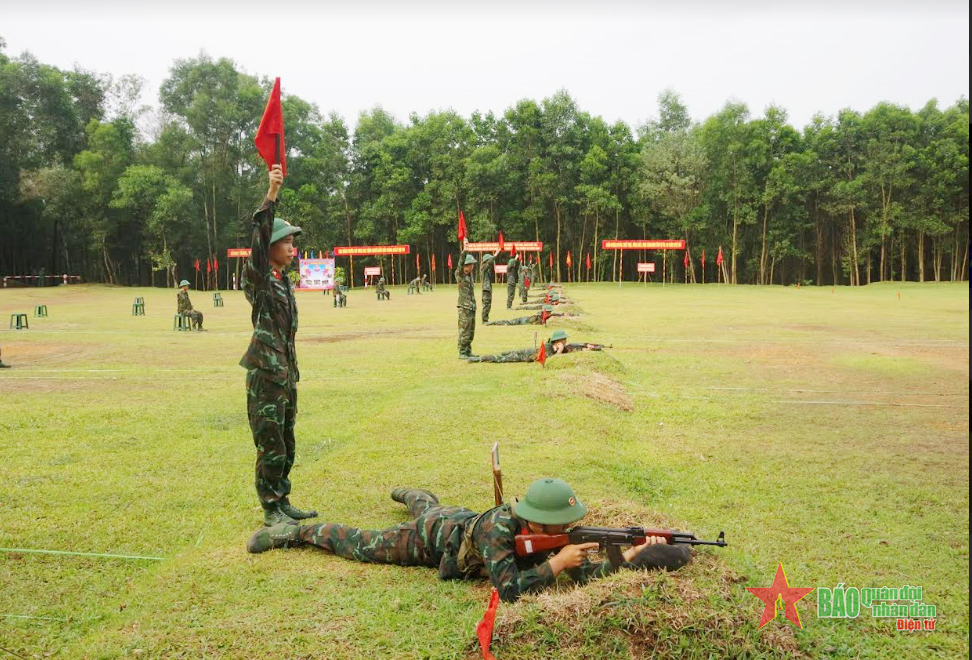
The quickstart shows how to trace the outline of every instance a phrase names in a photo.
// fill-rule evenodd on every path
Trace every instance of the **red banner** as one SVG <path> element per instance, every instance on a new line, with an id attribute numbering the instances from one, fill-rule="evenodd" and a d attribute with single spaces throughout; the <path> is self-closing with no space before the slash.
<path id="1" fill-rule="evenodd" d="M 683 250 L 687 247 L 684 239 L 674 240 L 610 240 L 606 239 L 602 241 L 602 249 L 609 250 L 626 250 L 630 249 L 647 250 Z"/>
<path id="2" fill-rule="evenodd" d="M 249 257 L 251 253 L 251 248 L 231 248 L 227 250 L 227 258 L 242 258 Z M 293 252 L 293 256 L 299 256 L 299 252 L 297 248 L 294 248 Z"/>
<path id="3" fill-rule="evenodd" d="M 335 256 L 364 256 L 387 255 L 397 255 L 410 254 L 410 245 L 388 245 L 386 246 L 341 246 L 333 248 Z"/>
<path id="4" fill-rule="evenodd" d="M 516 251 L 529 252 L 538 252 L 542 250 L 543 242 L 522 242 L 504 241 L 503 248 L 512 252 Z M 499 242 L 487 242 L 477 243 L 469 242 L 466 246 L 466 250 L 472 252 L 494 252 L 498 249 L 501 249 Z"/>

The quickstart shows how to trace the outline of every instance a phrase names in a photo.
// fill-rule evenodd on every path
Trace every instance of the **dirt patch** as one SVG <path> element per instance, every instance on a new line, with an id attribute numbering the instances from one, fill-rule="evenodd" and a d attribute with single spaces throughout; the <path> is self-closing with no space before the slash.
<path id="1" fill-rule="evenodd" d="M 589 372 L 580 377 L 575 373 L 566 373 L 560 375 L 561 380 L 567 383 L 576 392 L 581 395 L 612 406 L 625 412 L 630 412 L 634 410 L 634 403 L 623 384 L 599 372 Z"/>
<path id="2" fill-rule="evenodd" d="M 426 335 L 432 337 L 431 332 L 433 328 L 409 328 L 388 328 L 365 331 L 347 332 L 331 335 L 321 335 L 301 338 L 301 342 L 318 343 L 334 343 L 357 340 L 386 335 L 409 336 L 421 336 Z"/>

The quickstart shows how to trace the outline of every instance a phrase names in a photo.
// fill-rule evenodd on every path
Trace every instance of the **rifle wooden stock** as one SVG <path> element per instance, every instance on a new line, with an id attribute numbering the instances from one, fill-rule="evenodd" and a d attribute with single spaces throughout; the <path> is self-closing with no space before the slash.
<path id="1" fill-rule="evenodd" d="M 500 464 L 498 442 L 495 442 L 491 451 L 494 494 L 494 506 L 499 506 L 503 504 L 504 499 L 503 495 L 502 474 Z"/>
<path id="2" fill-rule="evenodd" d="M 553 535 L 541 534 L 524 534 L 515 536 L 515 551 L 518 556 L 527 556 L 539 552 L 553 550 L 566 546 L 571 542 L 568 534 Z"/>
<path id="3" fill-rule="evenodd" d="M 601 549 L 606 551 L 613 562 L 620 562 L 620 547 L 642 545 L 650 536 L 663 537 L 668 544 L 679 545 L 712 545 L 723 547 L 727 545 L 722 531 L 716 541 L 706 541 L 698 539 L 690 532 L 681 532 L 676 530 L 632 527 L 626 528 L 580 527 L 575 527 L 563 534 L 554 535 L 536 534 L 524 534 L 515 536 L 515 551 L 518 556 L 525 556 L 539 552 L 557 549 L 569 544 L 598 543 Z"/>

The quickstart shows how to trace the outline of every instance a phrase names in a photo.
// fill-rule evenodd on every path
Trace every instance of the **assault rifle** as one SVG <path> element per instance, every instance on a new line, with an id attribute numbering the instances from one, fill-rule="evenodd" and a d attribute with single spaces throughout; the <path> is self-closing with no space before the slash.
<path id="1" fill-rule="evenodd" d="M 578 526 L 562 534 L 553 535 L 541 534 L 523 534 L 515 536 L 515 550 L 517 556 L 527 556 L 538 552 L 558 549 L 569 544 L 598 543 L 601 550 L 605 550 L 612 564 L 619 566 L 623 563 L 622 548 L 643 544 L 649 536 L 665 537 L 667 544 L 728 546 L 721 531 L 716 541 L 705 541 L 697 538 L 690 532 L 681 532 L 674 530 L 643 528 L 639 527 L 617 528 Z"/>
<path id="2" fill-rule="evenodd" d="M 580 350 L 584 350 L 601 351 L 606 348 L 613 348 L 613 344 L 609 345 L 589 343 L 570 343 L 565 346 L 564 353 Z"/>

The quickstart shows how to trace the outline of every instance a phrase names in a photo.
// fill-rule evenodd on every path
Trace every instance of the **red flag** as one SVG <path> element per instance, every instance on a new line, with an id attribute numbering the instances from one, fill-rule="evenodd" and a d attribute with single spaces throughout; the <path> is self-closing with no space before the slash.
<path id="1" fill-rule="evenodd" d="M 213 266 L 214 270 L 218 272 L 219 265 L 218 262 L 218 258 L 215 258 L 214 256 L 213 262 Z"/>
<path id="2" fill-rule="evenodd" d="M 587 253 L 586 260 L 586 269 L 589 270 L 591 269 L 591 262 L 590 253 Z"/>
<path id="3" fill-rule="evenodd" d="M 549 267 L 552 269 L 554 266 L 554 261 L 552 252 L 550 253 L 549 254 L 549 260 L 548 258 L 549 263 Z"/>
<path id="4" fill-rule="evenodd" d="M 459 216 L 458 227 L 457 232 L 458 236 L 458 240 L 461 244 L 467 235 L 467 230 L 466 225 L 463 213 L 460 209 Z"/>
<path id="5" fill-rule="evenodd" d="M 211 267 L 212 269 L 211 263 L 211 259 L 207 258 L 206 271 L 207 273 L 211 272 Z"/>
<path id="6" fill-rule="evenodd" d="M 706 260 L 705 255 L 705 249 L 703 248 L 701 255 L 701 264 L 703 268 L 704 268 Z"/>
<path id="7" fill-rule="evenodd" d="M 435 255 L 431 255 L 431 270 L 433 274 L 433 276 L 436 270 L 436 260 Z"/>
<path id="8" fill-rule="evenodd" d="M 482 654 L 484 660 L 496 660 L 490 651 L 496 612 L 499 600 L 499 595 L 496 589 L 492 588 L 488 605 L 483 618 L 477 625 L 476 630 L 476 634 L 481 646 Z"/>
<path id="9" fill-rule="evenodd" d="M 194 268 L 197 272 L 200 271 L 200 262 L 198 258 L 196 258 L 194 264 Z"/>
<path id="10" fill-rule="evenodd" d="M 716 263 L 721 266 L 724 260 L 721 246 L 720 246 L 717 258 Z"/>
<path id="11" fill-rule="evenodd" d="M 542 314 L 542 324 L 545 325 L 549 317 L 550 317 L 550 313 L 543 309 Z"/>
<path id="12" fill-rule="evenodd" d="M 451 253 L 448 256 L 447 263 L 447 267 L 450 269 L 454 268 L 453 267 L 453 263 Z"/>
<path id="13" fill-rule="evenodd" d="M 544 342 L 540 347 L 537 357 L 537 361 L 541 363 L 541 365 L 545 367 L 545 363 L 547 356 Z"/>
<path id="14" fill-rule="evenodd" d="M 516 256 L 516 244 L 514 241 L 511 251 L 511 258 L 515 258 Z"/>
<path id="15" fill-rule="evenodd" d="M 286 177 L 286 166 L 284 128 L 284 123 L 280 97 L 280 78 L 277 77 L 270 95 L 259 127 L 254 140 L 257 150 L 270 169 L 273 164 L 280 163 L 282 172 Z"/>
<path id="16" fill-rule="evenodd" d="M 504 235 L 502 231 L 500 231 L 498 235 L 498 243 L 500 251 L 503 251 L 505 248 Z"/>
<path id="17" fill-rule="evenodd" d="M 566 260 L 566 264 L 568 267 L 572 266 L 572 262 L 570 250 L 567 251 Z"/>
<path id="18" fill-rule="evenodd" d="M 690 264 L 689 250 L 686 247 L 686 249 L 683 261 L 684 266 L 687 270 L 689 268 Z"/>

